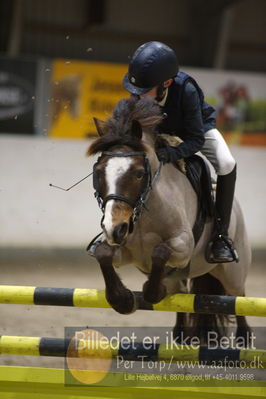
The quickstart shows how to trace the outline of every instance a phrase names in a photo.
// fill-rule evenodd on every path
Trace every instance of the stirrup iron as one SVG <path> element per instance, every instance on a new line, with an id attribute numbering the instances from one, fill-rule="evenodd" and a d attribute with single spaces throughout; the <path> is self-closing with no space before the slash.
<path id="1" fill-rule="evenodd" d="M 214 237 L 208 244 L 206 248 L 205 254 L 205 258 L 208 263 L 216 264 L 219 263 L 229 263 L 234 262 L 238 263 L 239 261 L 239 257 L 237 252 L 233 244 L 233 242 L 223 235 L 222 234 L 218 234 L 220 235 Z M 223 241 L 224 242 L 231 253 L 232 257 L 232 260 L 226 261 L 218 261 L 214 259 L 212 252 L 212 247 L 215 239 L 217 239 L 217 238 Z"/>

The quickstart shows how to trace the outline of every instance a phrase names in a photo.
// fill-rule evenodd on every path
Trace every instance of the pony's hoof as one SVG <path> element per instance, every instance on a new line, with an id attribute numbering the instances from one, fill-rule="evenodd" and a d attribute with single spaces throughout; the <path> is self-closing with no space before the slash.
<path id="1" fill-rule="evenodd" d="M 126 288 L 123 292 L 118 295 L 117 294 L 107 295 L 106 294 L 106 298 L 108 302 L 112 307 L 115 311 L 121 314 L 130 314 L 136 311 L 137 307 L 137 302 L 134 293 L 127 289 Z"/>
<path id="2" fill-rule="evenodd" d="M 95 257 L 98 261 L 100 263 L 102 263 L 109 262 L 111 258 L 112 259 L 114 251 L 113 247 L 109 246 L 107 242 L 103 241 L 96 246 L 94 253 Z"/>
<path id="3" fill-rule="evenodd" d="M 159 286 L 157 290 L 151 289 L 150 286 L 149 281 L 146 281 L 143 286 L 143 296 L 145 301 L 150 303 L 155 304 L 159 302 L 163 299 L 164 299 L 167 294 L 166 288 L 165 285 L 161 284 Z"/>

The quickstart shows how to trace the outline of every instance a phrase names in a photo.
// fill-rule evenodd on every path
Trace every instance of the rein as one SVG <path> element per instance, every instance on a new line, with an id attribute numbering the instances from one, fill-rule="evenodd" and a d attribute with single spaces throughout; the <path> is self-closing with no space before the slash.
<path id="1" fill-rule="evenodd" d="M 125 153 L 116 153 L 108 151 L 104 151 L 98 159 L 93 168 L 93 184 L 95 191 L 95 196 L 97 200 L 99 206 L 103 213 L 105 209 L 106 203 L 110 200 L 117 200 L 125 202 L 131 206 L 133 210 L 132 222 L 134 226 L 139 217 L 144 207 L 147 211 L 147 208 L 145 205 L 150 193 L 158 178 L 160 174 L 163 163 L 161 162 L 153 177 L 152 178 L 150 164 L 145 152 L 138 151 L 134 151 Z M 102 155 L 106 155 L 110 157 L 120 157 L 143 156 L 144 160 L 145 177 L 146 183 L 144 188 L 136 202 L 131 201 L 130 199 L 125 196 L 118 194 L 110 194 L 103 198 L 101 196 L 99 190 L 99 184 L 96 171 L 96 167 Z"/>

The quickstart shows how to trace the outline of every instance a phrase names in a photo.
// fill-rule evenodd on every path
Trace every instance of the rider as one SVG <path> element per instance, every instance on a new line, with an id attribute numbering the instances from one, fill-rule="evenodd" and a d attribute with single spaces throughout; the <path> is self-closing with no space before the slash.
<path id="1" fill-rule="evenodd" d="M 210 261 L 217 263 L 231 262 L 237 260 L 232 241 L 228 236 L 228 231 L 230 220 L 235 187 L 236 173 L 236 163 L 226 143 L 221 134 L 216 128 L 216 113 L 213 107 L 204 101 L 203 93 L 195 80 L 185 72 L 180 72 L 175 52 L 165 44 L 155 41 L 142 44 L 135 52 L 129 64 L 128 73 L 124 76 L 123 83 L 124 88 L 134 96 L 151 96 L 162 108 L 165 117 L 159 127 L 159 132 L 179 136 L 183 141 L 178 147 L 168 146 L 161 148 L 157 151 L 157 158 L 164 163 L 173 162 L 179 159 L 188 157 L 199 151 L 204 154 L 213 166 L 217 174 L 216 204 L 215 204 L 217 219 L 215 234 L 211 244 Z"/>

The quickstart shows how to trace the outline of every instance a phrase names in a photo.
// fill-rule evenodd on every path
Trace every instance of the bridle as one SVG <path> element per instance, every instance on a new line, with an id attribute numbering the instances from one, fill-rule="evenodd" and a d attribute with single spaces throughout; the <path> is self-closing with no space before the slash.
<path id="1" fill-rule="evenodd" d="M 162 163 L 162 161 L 158 168 L 153 177 L 152 176 L 151 171 L 150 164 L 145 152 L 137 151 L 128 152 L 124 153 L 118 153 L 104 150 L 93 167 L 93 186 L 95 190 L 95 196 L 98 202 L 98 205 L 104 214 L 105 207 L 108 201 L 113 200 L 117 200 L 122 201 L 130 205 L 133 210 L 133 215 L 131 219 L 131 225 L 130 232 L 133 232 L 133 227 L 139 217 L 141 213 L 143 208 L 146 208 L 145 204 L 148 198 L 149 194 L 160 174 Z M 119 194 L 110 194 L 104 197 L 101 197 L 100 192 L 99 182 L 97 174 L 96 168 L 100 160 L 103 155 L 110 157 L 122 157 L 143 156 L 144 164 L 144 172 L 142 186 L 143 188 L 137 200 L 134 202 L 127 197 Z"/>

